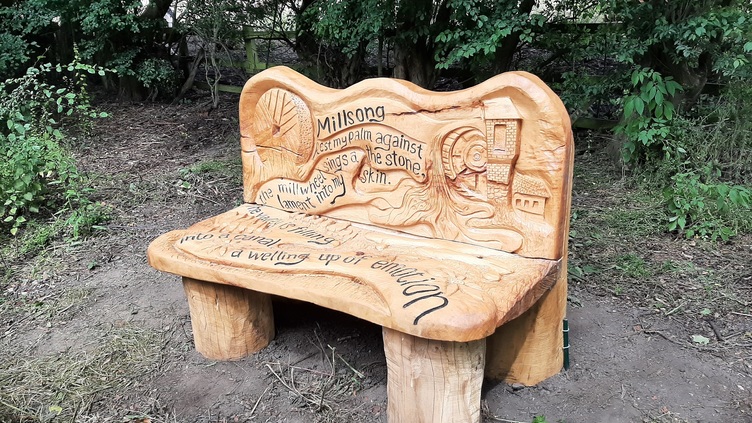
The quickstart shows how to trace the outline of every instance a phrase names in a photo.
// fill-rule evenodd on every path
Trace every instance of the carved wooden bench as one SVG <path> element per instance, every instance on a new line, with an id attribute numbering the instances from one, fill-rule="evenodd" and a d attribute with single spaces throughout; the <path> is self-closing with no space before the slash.
<path id="1" fill-rule="evenodd" d="M 196 349 L 209 359 L 234 360 L 264 348 L 275 335 L 270 294 L 301 300 L 342 311 L 382 326 L 388 370 L 388 414 L 390 422 L 479 422 L 482 377 L 534 384 L 558 372 L 562 366 L 562 324 L 566 303 L 566 263 L 573 149 L 569 118 L 557 96 L 532 74 L 508 72 L 462 92 L 434 93 L 400 80 L 370 79 L 342 91 L 322 87 L 287 68 L 272 68 L 253 77 L 244 87 L 239 104 L 245 204 L 183 230 L 170 232 L 156 239 L 148 249 L 149 263 L 156 268 L 182 276 L 189 304 Z"/>

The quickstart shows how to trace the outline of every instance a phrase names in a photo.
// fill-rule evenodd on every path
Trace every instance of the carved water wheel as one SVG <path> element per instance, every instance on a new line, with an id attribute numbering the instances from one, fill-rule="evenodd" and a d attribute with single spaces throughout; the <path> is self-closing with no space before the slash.
<path id="1" fill-rule="evenodd" d="M 487 158 L 487 143 L 483 133 L 475 127 L 466 126 L 452 130 L 444 139 L 442 146 L 442 161 L 445 175 L 452 180 L 456 179 L 458 175 L 463 175 L 482 172 L 486 170 Z"/>
<path id="2" fill-rule="evenodd" d="M 313 150 L 313 131 L 311 114 L 309 108 L 301 98 L 285 89 L 273 88 L 263 94 L 256 105 L 255 112 L 254 137 L 257 146 L 278 149 L 280 153 L 293 155 L 293 161 L 299 165 L 307 162 Z"/>

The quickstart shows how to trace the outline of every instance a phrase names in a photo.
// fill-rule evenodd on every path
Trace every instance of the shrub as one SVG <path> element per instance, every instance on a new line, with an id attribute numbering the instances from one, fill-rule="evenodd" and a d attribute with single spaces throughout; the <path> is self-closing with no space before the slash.
<path id="1" fill-rule="evenodd" d="M 671 179 L 671 185 L 664 190 L 664 196 L 670 215 L 668 230 L 681 232 L 688 238 L 697 236 L 714 240 L 720 238 L 725 241 L 738 233 L 739 229 L 749 230 L 749 210 L 752 205 L 752 191 L 744 186 L 732 185 L 717 181 L 722 172 L 707 164 L 701 171 L 692 170 L 675 174 Z"/>
<path id="2" fill-rule="evenodd" d="M 82 177 L 78 172 L 72 158 L 63 145 L 64 136 L 62 129 L 67 126 L 86 124 L 94 117 L 106 115 L 97 113 L 90 107 L 85 88 L 85 73 L 105 73 L 100 69 L 75 62 L 66 66 L 53 66 L 49 64 L 29 68 L 25 75 L 0 82 L 0 122 L 4 123 L 0 128 L 0 147 L 5 154 L 0 163 L 0 221 L 15 235 L 19 229 L 28 219 L 29 213 L 38 213 L 44 208 L 53 211 L 68 210 L 87 204 Z M 50 83 L 56 76 L 60 82 L 57 86 Z"/>

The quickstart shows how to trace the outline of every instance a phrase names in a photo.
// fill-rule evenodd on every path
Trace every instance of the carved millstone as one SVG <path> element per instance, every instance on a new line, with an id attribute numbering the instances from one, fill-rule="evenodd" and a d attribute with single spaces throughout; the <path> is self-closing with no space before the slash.
<path id="1" fill-rule="evenodd" d="M 558 372 L 562 365 L 562 322 L 566 305 L 566 260 L 573 148 L 568 115 L 558 97 L 537 78 L 521 71 L 499 75 L 475 87 L 452 93 L 432 93 L 403 81 L 372 78 L 341 91 L 322 87 L 287 68 L 272 68 L 249 79 L 240 98 L 240 118 L 245 204 L 183 230 L 169 232 L 152 243 L 147 254 L 154 268 L 184 276 L 197 348 L 212 359 L 235 359 L 264 347 L 274 335 L 270 294 L 302 300 L 350 314 L 383 326 L 388 368 L 389 421 L 393 422 L 479 422 L 480 390 L 483 375 L 532 385 Z"/>

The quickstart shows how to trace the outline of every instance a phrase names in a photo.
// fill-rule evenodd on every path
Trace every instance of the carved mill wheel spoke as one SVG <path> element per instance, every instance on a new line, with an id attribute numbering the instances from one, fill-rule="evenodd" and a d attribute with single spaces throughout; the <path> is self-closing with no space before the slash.
<path id="1" fill-rule="evenodd" d="M 487 157 L 486 142 L 483 133 L 475 127 L 460 127 L 450 132 L 445 138 L 442 145 L 442 159 L 445 175 L 452 180 L 456 179 L 458 175 L 470 172 L 477 173 L 485 171 L 487 162 Z"/>
<path id="2" fill-rule="evenodd" d="M 278 88 L 273 88 L 263 94 L 256 105 L 255 133 L 258 146 L 271 148 L 290 153 L 294 156 L 293 161 L 299 165 L 309 161 L 313 148 L 313 130 L 310 110 L 300 97 L 286 90 Z"/>

